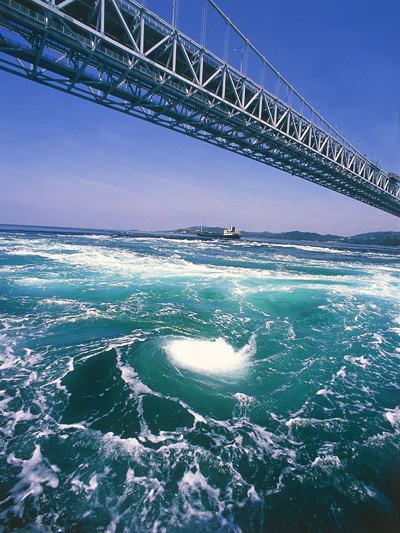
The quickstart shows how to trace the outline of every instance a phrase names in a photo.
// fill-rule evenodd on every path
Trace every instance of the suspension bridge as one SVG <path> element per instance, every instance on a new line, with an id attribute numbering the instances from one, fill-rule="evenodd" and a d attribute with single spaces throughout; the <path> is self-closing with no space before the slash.
<path id="1" fill-rule="evenodd" d="M 170 20 L 150 10 L 146 3 L 133 0 L 0 0 L 0 68 L 6 71 L 197 138 L 308 180 L 400 217 L 400 177 L 380 168 L 349 143 L 278 71 L 227 16 L 213 0 L 204 0 L 198 16 L 199 36 L 197 40 L 182 31 L 178 25 L 179 0 L 165 0 L 164 5 L 171 5 Z M 223 27 L 223 48 L 218 54 L 209 43 L 215 27 L 208 19 L 217 16 Z M 232 50 L 236 52 L 237 66 L 232 59 Z"/>

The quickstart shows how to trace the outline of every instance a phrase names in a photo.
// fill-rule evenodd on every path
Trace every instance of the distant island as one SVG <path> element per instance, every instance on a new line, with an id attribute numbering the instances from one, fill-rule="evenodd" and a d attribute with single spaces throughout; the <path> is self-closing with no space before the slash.
<path id="1" fill-rule="evenodd" d="M 332 234 L 322 234 L 311 232 L 293 231 L 277 233 L 265 231 L 261 232 L 241 231 L 241 235 L 246 238 L 253 239 L 284 241 L 316 242 L 320 243 L 343 244 L 375 245 L 386 246 L 400 246 L 400 232 L 389 231 L 385 232 L 373 232 L 346 237 Z M 186 236 L 189 238 L 197 238 L 196 232 L 200 229 L 199 226 L 194 226 L 169 230 L 160 230 L 154 231 L 133 229 L 125 230 L 100 229 L 88 228 L 77 228 L 23 225 L 7 224 L 0 224 L 0 231 L 55 233 L 69 235 L 101 234 L 113 237 L 134 236 L 172 237 L 178 235 Z M 223 233 L 224 228 L 220 227 L 201 226 L 203 230 L 221 234 Z"/>
<path id="2" fill-rule="evenodd" d="M 250 238 L 270 239 L 294 241 L 319 242 L 376 245 L 391 246 L 400 246 L 400 232 L 375 232 L 355 235 L 347 237 L 330 234 L 322 234 L 310 232 L 294 231 L 276 233 L 265 231 L 261 232 L 241 231 L 242 236 Z M 194 234 L 199 228 L 199 226 L 190 226 L 192 227 L 180 228 L 172 231 L 173 233 L 184 234 Z M 203 230 L 219 233 L 223 232 L 223 227 L 209 227 L 203 226 Z"/>

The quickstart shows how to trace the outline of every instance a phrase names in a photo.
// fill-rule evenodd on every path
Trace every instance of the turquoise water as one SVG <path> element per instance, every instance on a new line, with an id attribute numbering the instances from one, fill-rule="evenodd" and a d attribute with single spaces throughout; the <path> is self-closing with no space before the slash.
<path id="1" fill-rule="evenodd" d="M 290 243 L 199 241 L 148 237 L 115 239 L 107 235 L 70 235 L 3 231 L 0 235 L 0 445 L 0 529 L 5 531 L 54 532 L 181 532 L 395 532 L 399 526 L 400 368 L 400 252 L 395 249 L 337 248 Z"/>

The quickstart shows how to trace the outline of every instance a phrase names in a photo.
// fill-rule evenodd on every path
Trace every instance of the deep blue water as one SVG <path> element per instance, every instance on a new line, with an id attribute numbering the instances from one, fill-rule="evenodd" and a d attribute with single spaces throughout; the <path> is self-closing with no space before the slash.
<path id="1" fill-rule="evenodd" d="M 13 232 L 4 228 L 0 235 L 0 530 L 39 532 L 204 532 L 393 532 L 399 530 L 400 476 L 400 250 L 394 248 L 336 247 L 289 243 L 205 241 L 151 237 L 113 238 L 108 234 L 59 234 L 41 230 Z"/>

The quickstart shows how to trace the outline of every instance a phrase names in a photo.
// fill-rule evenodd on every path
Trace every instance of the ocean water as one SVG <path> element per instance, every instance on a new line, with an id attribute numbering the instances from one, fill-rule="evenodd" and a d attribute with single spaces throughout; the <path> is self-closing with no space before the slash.
<path id="1" fill-rule="evenodd" d="M 2 231 L 0 235 L 0 531 L 43 532 L 289 532 L 398 532 L 400 493 L 400 251 L 395 249 L 347 248 L 288 243 L 204 241 L 150 237 L 118 238 L 102 235 Z"/>

